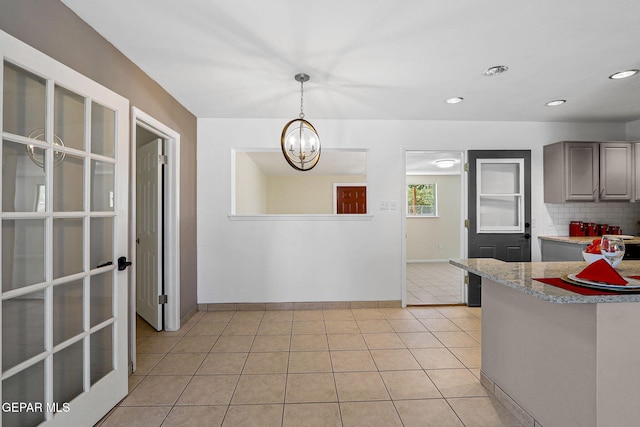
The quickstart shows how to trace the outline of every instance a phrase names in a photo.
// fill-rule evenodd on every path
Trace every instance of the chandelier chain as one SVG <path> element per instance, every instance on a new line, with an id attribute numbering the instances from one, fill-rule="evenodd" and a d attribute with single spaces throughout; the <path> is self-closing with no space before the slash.
<path id="1" fill-rule="evenodd" d="M 301 98 L 300 105 L 301 103 L 299 118 L 302 119 L 303 119 L 305 115 L 303 111 L 303 87 L 304 81 L 302 80 L 300 81 L 301 85 Z"/>

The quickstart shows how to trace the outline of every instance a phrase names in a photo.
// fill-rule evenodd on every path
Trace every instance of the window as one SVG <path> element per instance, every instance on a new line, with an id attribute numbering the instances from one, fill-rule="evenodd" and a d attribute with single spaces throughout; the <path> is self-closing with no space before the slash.
<path id="1" fill-rule="evenodd" d="M 437 216 L 437 198 L 436 183 L 431 184 L 407 184 L 407 215 L 412 216 L 433 217 Z"/>

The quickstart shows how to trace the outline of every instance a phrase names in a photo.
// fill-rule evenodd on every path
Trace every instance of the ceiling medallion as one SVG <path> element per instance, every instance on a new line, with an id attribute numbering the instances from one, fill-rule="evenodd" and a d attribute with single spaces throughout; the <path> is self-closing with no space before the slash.
<path id="1" fill-rule="evenodd" d="M 301 73 L 293 77 L 301 84 L 301 91 L 300 112 L 299 117 L 288 122 L 283 129 L 281 137 L 281 148 L 284 156 L 290 166 L 297 170 L 306 171 L 315 167 L 320 157 L 320 153 L 321 149 L 319 136 L 313 125 L 304 119 L 303 104 L 303 83 L 309 80 L 309 75 Z"/>

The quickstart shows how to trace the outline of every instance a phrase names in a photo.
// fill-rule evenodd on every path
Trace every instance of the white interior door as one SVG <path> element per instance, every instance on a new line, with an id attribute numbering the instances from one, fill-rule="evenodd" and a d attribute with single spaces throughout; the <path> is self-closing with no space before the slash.
<path id="1" fill-rule="evenodd" d="M 127 271 L 118 269 L 118 257 L 127 257 L 128 205 L 128 101 L 8 35 L 0 30 L 0 56 L 3 61 L 0 71 L 2 107 L 1 124 L 2 131 L 1 234 L 2 302 L 0 306 L 2 351 L 1 402 L 32 403 L 32 411 L 3 409 L 0 425 L 13 427 L 42 424 L 48 426 L 93 425 L 127 394 Z"/>
<path id="2" fill-rule="evenodd" d="M 162 245 L 163 236 L 162 231 L 162 166 L 160 162 L 163 143 L 162 139 L 157 139 L 146 144 L 137 150 L 136 161 L 137 174 L 136 181 L 136 206 L 137 210 L 136 223 L 137 240 L 136 297 L 136 307 L 137 313 L 158 331 L 162 329 L 162 306 L 158 298 L 162 294 L 163 282 Z"/>

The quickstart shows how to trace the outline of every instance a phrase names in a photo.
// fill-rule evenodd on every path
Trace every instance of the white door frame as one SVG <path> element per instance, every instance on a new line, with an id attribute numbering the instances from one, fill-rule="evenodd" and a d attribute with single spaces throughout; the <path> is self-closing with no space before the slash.
<path id="1" fill-rule="evenodd" d="M 406 272 L 407 258 L 407 216 L 405 210 L 407 203 L 407 193 L 406 188 L 407 184 L 406 173 L 407 166 L 406 157 L 407 152 L 414 151 L 420 151 L 437 153 L 443 151 L 449 152 L 454 151 L 460 153 L 461 168 L 460 203 L 461 210 L 460 239 L 460 258 L 465 258 L 467 251 L 467 235 L 464 220 L 468 217 L 467 202 L 467 185 L 466 172 L 463 166 L 466 163 L 467 155 L 466 151 L 460 150 L 437 150 L 401 147 L 401 154 L 402 163 L 401 174 L 402 172 L 401 181 L 402 185 L 401 192 L 401 200 L 399 208 L 401 212 L 401 267 L 401 301 L 402 307 L 407 307 L 406 294 L 406 287 L 407 276 Z M 467 287 L 462 282 L 462 303 L 467 304 Z M 464 271 L 460 270 L 462 275 Z"/>
<path id="2" fill-rule="evenodd" d="M 136 107 L 131 106 L 131 151 L 130 220 L 130 249 L 131 259 L 133 263 L 130 270 L 130 340 L 130 357 L 135 371 L 136 365 L 135 354 L 136 350 L 136 280 L 136 189 L 135 185 L 136 169 L 136 127 L 140 126 L 166 140 L 165 149 L 165 154 L 168 160 L 165 171 L 164 184 L 164 267 L 165 293 L 167 297 L 167 303 L 164 307 L 164 329 L 170 331 L 177 331 L 180 327 L 180 134 Z"/>

